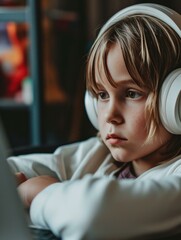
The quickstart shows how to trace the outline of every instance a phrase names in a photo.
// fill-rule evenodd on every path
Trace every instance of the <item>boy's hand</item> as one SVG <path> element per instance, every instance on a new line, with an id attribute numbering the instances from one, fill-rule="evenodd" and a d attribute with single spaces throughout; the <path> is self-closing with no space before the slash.
<path id="1" fill-rule="evenodd" d="M 27 180 L 26 175 L 25 177 L 24 173 L 20 172 L 16 172 L 18 173 L 15 173 L 15 176 L 18 187 L 19 185 Z"/>
<path id="2" fill-rule="evenodd" d="M 49 176 L 39 176 L 37 177 L 31 178 L 25 181 L 18 186 L 18 191 L 25 207 L 28 208 L 30 207 L 32 201 L 36 196 L 37 194 L 50 185 L 54 183 L 59 182 L 59 180 L 53 177 Z"/>

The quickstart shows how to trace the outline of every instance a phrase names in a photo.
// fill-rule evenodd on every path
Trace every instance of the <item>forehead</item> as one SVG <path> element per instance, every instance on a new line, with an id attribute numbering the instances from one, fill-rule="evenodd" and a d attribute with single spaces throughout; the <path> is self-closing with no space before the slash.
<path id="1" fill-rule="evenodd" d="M 108 52 L 106 62 L 108 71 L 114 81 L 117 82 L 121 80 L 127 79 L 131 79 L 131 77 L 129 73 L 125 64 L 125 63 L 122 52 L 120 45 L 117 43 L 116 43 L 112 45 L 111 46 Z"/>
<path id="2" fill-rule="evenodd" d="M 100 58 L 98 63 L 99 63 L 97 68 L 95 68 L 95 76 L 96 84 L 102 85 L 108 83 L 115 88 L 120 81 L 131 80 L 133 83 L 133 81 L 126 67 L 121 48 L 119 44 L 118 43 L 114 43 L 110 45 L 106 54 L 104 57 L 104 60 Z"/>

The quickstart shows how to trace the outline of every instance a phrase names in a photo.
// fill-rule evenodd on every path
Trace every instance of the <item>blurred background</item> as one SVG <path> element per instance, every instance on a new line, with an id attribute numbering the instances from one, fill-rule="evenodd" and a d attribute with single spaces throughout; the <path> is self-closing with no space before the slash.
<path id="1" fill-rule="evenodd" d="M 85 139 L 96 134 L 95 130 L 89 122 L 84 107 L 85 79 L 85 67 L 87 54 L 100 28 L 109 17 L 120 9 L 133 4 L 150 2 L 165 5 L 181 13 L 181 1 L 175 0 L 140 1 L 138 0 L 37 0 L 0 0 L 0 116 L 3 122 L 12 148 L 16 149 L 28 146 L 57 146 L 65 143 L 77 141 Z"/>

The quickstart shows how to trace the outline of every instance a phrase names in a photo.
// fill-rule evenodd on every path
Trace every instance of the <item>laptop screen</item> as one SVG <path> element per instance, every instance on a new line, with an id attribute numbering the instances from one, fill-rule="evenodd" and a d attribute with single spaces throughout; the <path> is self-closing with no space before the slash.
<path id="1" fill-rule="evenodd" d="M 6 159 L 10 153 L 9 150 L 10 149 L 6 135 L 0 118 L 0 240 L 8 240 L 12 239 L 16 240 L 27 240 L 31 239 L 27 225 L 24 209 L 22 205 L 16 189 L 16 184 L 15 179 L 9 168 L 8 164 Z"/>
<path id="2" fill-rule="evenodd" d="M 1 119 L 0 120 L 0 240 L 55 240 L 62 239 L 54 236 L 52 232 L 46 229 L 36 228 L 37 227 L 32 225 L 28 226 L 28 219 L 19 196 L 17 192 L 17 187 L 15 179 L 8 165 L 7 160 L 6 162 L 7 157 L 11 155 L 10 148 L 6 134 L 2 124 Z"/>

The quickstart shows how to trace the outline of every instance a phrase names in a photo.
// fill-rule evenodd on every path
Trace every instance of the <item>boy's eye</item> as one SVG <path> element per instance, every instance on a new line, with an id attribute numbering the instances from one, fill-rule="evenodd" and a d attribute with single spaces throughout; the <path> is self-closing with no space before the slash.
<path id="1" fill-rule="evenodd" d="M 98 98 L 103 100 L 108 98 L 109 96 L 107 92 L 101 91 L 103 92 L 99 92 L 98 94 Z"/>
<path id="2" fill-rule="evenodd" d="M 142 96 L 140 92 L 132 90 L 128 90 L 126 94 L 126 97 L 129 98 L 133 99 L 140 98 Z"/>

